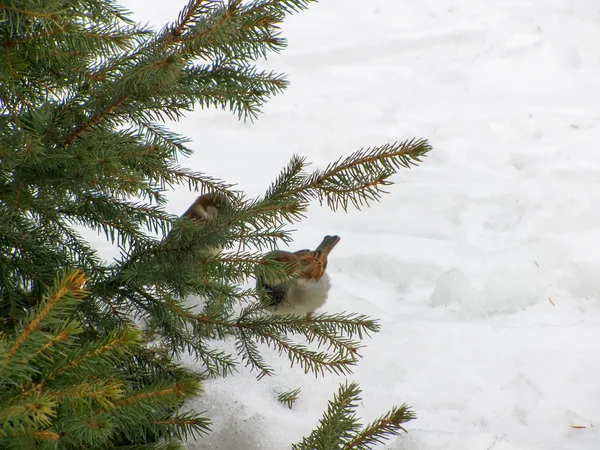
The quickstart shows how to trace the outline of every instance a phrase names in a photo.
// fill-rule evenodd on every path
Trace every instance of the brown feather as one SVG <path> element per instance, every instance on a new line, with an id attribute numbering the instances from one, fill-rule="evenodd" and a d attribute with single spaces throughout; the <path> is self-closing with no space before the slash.
<path id="1" fill-rule="evenodd" d="M 339 236 L 326 236 L 316 250 L 301 250 L 294 253 L 299 257 L 302 268 L 303 278 L 311 280 L 319 280 L 322 276 L 327 266 L 327 257 L 340 240 Z"/>
<path id="2" fill-rule="evenodd" d="M 222 204 L 227 201 L 225 197 L 216 193 L 209 193 L 198 197 L 194 202 L 182 216 L 200 222 L 208 221 L 215 219 Z"/>

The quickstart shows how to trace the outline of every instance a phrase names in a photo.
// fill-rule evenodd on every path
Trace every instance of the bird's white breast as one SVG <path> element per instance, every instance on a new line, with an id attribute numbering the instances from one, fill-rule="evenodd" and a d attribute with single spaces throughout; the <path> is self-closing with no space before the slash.
<path id="1" fill-rule="evenodd" d="M 292 285 L 286 297 L 277 307 L 273 312 L 277 314 L 303 314 L 312 313 L 326 302 L 331 285 L 330 279 L 326 272 L 317 282 L 299 279 Z"/>

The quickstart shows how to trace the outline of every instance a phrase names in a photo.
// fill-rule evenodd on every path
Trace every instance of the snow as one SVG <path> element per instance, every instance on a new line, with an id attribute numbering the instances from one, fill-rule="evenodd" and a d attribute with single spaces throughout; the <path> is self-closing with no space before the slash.
<path id="1" fill-rule="evenodd" d="M 597 145 L 600 128 L 600 4 L 595 0 L 445 0 L 393 1 L 326 0 L 287 20 L 283 27 L 290 48 L 260 65 L 288 73 L 291 87 L 267 104 L 258 122 L 245 124 L 226 111 L 197 111 L 171 128 L 192 138 L 197 153 L 184 164 L 237 184 L 251 195 L 260 195 L 294 152 L 309 158 L 316 168 L 360 148 L 413 137 L 427 137 L 435 149 L 419 168 L 401 171 L 383 202 L 365 210 L 333 213 L 315 204 L 296 232 L 296 248 L 315 247 L 326 233 L 343 237 L 328 263 L 333 286 L 323 312 L 353 311 L 381 319 L 382 331 L 365 341 L 364 356 L 349 379 L 359 382 L 364 392 L 359 414 L 366 423 L 403 401 L 413 406 L 419 418 L 407 425 L 410 434 L 390 440 L 386 448 L 398 450 L 588 450 L 600 448 L 600 275 L 600 158 Z M 265 351 L 278 376 L 258 382 L 248 369 L 228 378 L 207 381 L 205 395 L 194 404 L 214 420 L 212 435 L 188 445 L 189 449 L 285 449 L 315 428 L 324 406 L 344 377 L 330 375 L 315 379 L 273 352 Z M 175 18 L 184 1 L 126 0 L 137 20 L 160 25 Z M 169 211 L 180 215 L 196 195 L 181 189 L 171 193 Z M 302 387 L 300 398 L 291 410 L 276 401 L 277 392 Z"/>

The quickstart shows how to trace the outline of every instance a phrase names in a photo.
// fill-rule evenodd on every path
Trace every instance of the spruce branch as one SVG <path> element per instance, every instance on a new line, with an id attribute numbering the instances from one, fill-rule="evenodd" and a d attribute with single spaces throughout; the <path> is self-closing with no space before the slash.
<path id="1" fill-rule="evenodd" d="M 34 448 L 43 440 L 59 439 L 65 448 L 100 448 L 123 439 L 127 442 L 152 442 L 163 439 L 173 440 L 206 433 L 209 421 L 196 413 L 178 413 L 184 402 L 198 395 L 202 389 L 198 376 L 168 360 L 156 358 L 154 353 L 141 347 L 138 331 L 125 328 L 111 330 L 97 340 L 82 339 L 82 326 L 73 319 L 79 303 L 87 293 L 82 289 L 86 279 L 80 271 L 74 271 L 55 281 L 55 287 L 47 293 L 12 336 L 0 340 L 0 358 L 3 362 L 0 384 L 0 446 L 7 443 L 15 448 Z M 23 359 L 14 358 L 18 354 L 24 354 Z M 140 421 L 139 411 L 145 412 Z"/>
<path id="2" fill-rule="evenodd" d="M 262 315 L 242 313 L 235 327 L 247 330 L 261 330 L 258 332 L 269 332 L 271 337 L 277 334 L 281 336 L 298 334 L 305 337 L 308 344 L 316 343 L 318 348 L 324 348 L 328 351 L 332 351 L 342 361 L 352 361 L 352 365 L 360 356 L 358 352 L 361 347 L 360 342 L 353 339 L 356 335 L 362 340 L 363 336 L 379 330 L 378 322 L 361 315 L 344 313 L 332 315 L 325 314 L 314 316 L 310 318 L 295 315 L 279 316 Z M 267 339 L 264 341 L 280 348 L 277 344 Z"/>
<path id="3" fill-rule="evenodd" d="M 152 146 L 166 149 L 172 158 L 176 160 L 179 154 L 186 156 L 193 154 L 193 150 L 186 145 L 190 142 L 190 139 L 172 132 L 163 125 L 159 123 L 145 122 L 135 123 L 138 127 L 137 131 L 134 128 L 129 129 L 129 132 L 138 131 L 141 135 L 143 142 L 149 142 Z"/>
<path id="4" fill-rule="evenodd" d="M 180 12 L 177 22 L 170 25 L 165 28 L 170 34 L 170 38 L 174 40 L 180 37 L 186 29 L 192 28 L 205 15 L 216 7 L 220 6 L 223 2 L 211 0 L 191 0 Z"/>
<path id="5" fill-rule="evenodd" d="M 140 404 L 144 403 L 150 405 L 156 402 L 156 400 L 164 397 L 192 397 L 196 396 L 202 391 L 198 383 L 193 380 L 181 380 L 183 381 L 161 385 L 156 385 L 151 388 L 147 388 L 125 396 L 115 402 L 115 406 L 131 406 L 140 407 Z"/>
<path id="6" fill-rule="evenodd" d="M 188 412 L 184 413 L 181 413 L 167 419 L 155 420 L 152 421 L 152 425 L 156 426 L 162 433 L 168 433 L 178 439 L 183 440 L 197 439 L 209 433 L 211 421 L 201 416 L 195 412 Z"/>
<path id="7" fill-rule="evenodd" d="M 106 358 L 111 359 L 123 354 L 128 346 L 139 345 L 141 341 L 141 336 L 138 330 L 125 328 L 120 330 L 114 330 L 105 337 L 89 345 L 84 347 L 78 352 L 60 362 L 48 372 L 44 374 L 44 378 L 40 386 L 40 388 L 57 377 L 75 368 L 88 369 L 92 368 L 94 360 Z"/>
<path id="8" fill-rule="evenodd" d="M 123 201 L 110 197 L 91 193 L 79 196 L 76 200 L 61 208 L 56 212 L 64 218 L 68 218 L 71 222 L 84 225 L 95 231 L 102 232 L 111 243 L 118 241 L 120 246 L 125 246 L 133 241 L 142 241 L 146 246 L 149 240 L 146 233 L 150 231 L 159 234 L 167 234 L 172 222 L 172 216 L 166 213 L 160 207 L 150 206 L 140 202 Z"/>
<path id="9" fill-rule="evenodd" d="M 17 442 L 14 448 L 25 448 L 21 445 L 20 441 L 25 441 L 28 443 L 35 442 L 35 446 L 40 446 L 40 443 L 46 441 L 56 441 L 60 439 L 60 435 L 54 432 L 45 430 L 39 431 L 32 431 L 20 433 L 13 433 L 9 434 L 4 432 L 0 430 L 0 439 L 10 437 Z"/>
<path id="10" fill-rule="evenodd" d="M 119 381 L 108 383 L 104 381 L 94 381 L 93 383 L 85 382 L 74 384 L 58 390 L 48 390 L 47 395 L 56 399 L 58 404 L 60 402 L 70 401 L 74 403 L 81 400 L 93 400 L 104 408 L 112 408 L 116 406 L 114 401 L 123 397 L 125 391 L 123 382 Z M 35 386 L 36 390 L 40 387 Z"/>
<path id="11" fill-rule="evenodd" d="M 265 377 L 274 375 L 274 369 L 269 365 L 265 361 L 261 354 L 255 341 L 243 330 L 239 332 L 236 342 L 236 348 L 241 358 L 242 362 L 245 362 L 246 366 L 250 366 L 251 370 L 257 370 L 258 374 L 256 379 L 260 380 Z"/>
<path id="12" fill-rule="evenodd" d="M 293 405 L 298 398 L 301 391 L 301 387 L 296 389 L 279 393 L 277 398 L 279 402 L 286 405 L 290 409 L 292 409 Z"/>
<path id="13" fill-rule="evenodd" d="M 39 10 L 19 8 L 11 5 L 0 4 L 0 9 L 10 11 L 29 16 L 42 18 L 49 19 L 53 19 L 58 16 L 60 11 L 58 10 L 50 12 L 45 11 L 45 6 L 41 5 L 37 5 L 41 9 Z M 31 7 L 32 6 L 36 6 L 34 3 Z"/>
<path id="14" fill-rule="evenodd" d="M 66 148 L 78 137 L 96 125 L 101 123 L 108 116 L 114 113 L 119 106 L 128 100 L 128 96 L 120 96 L 122 97 L 115 98 L 100 111 L 89 117 L 86 121 L 79 124 L 66 135 L 62 143 L 62 148 Z"/>
<path id="15" fill-rule="evenodd" d="M 232 200 L 237 199 L 237 194 L 230 189 L 236 185 L 226 183 L 218 179 L 211 177 L 199 172 L 195 172 L 179 166 L 171 166 L 169 173 L 165 173 L 162 179 L 165 184 L 170 187 L 186 183 L 188 187 L 191 191 L 210 192 L 216 192 L 221 194 Z"/>
<path id="16" fill-rule="evenodd" d="M 360 342 L 353 339 L 356 335 L 362 337 L 379 329 L 377 322 L 362 315 L 352 314 L 321 315 L 310 318 L 295 316 L 273 316 L 265 313 L 260 303 L 253 304 L 243 309 L 237 319 L 231 319 L 220 315 L 212 316 L 201 314 L 194 314 L 184 310 L 171 300 L 170 305 L 179 316 L 203 327 L 214 326 L 220 336 L 233 335 L 236 340 L 236 349 L 242 361 L 253 370 L 257 370 L 259 379 L 274 375 L 274 371 L 265 361 L 258 348 L 257 343 L 264 344 L 282 354 L 286 354 L 292 366 L 297 364 L 307 373 L 324 376 L 326 372 L 341 374 L 351 373 L 351 367 L 356 364 L 359 357 Z M 294 342 L 286 336 L 296 334 L 304 336 L 308 344 L 316 343 L 317 348 L 325 347 L 326 351 L 313 350 L 301 343 Z"/>
<path id="17" fill-rule="evenodd" d="M 239 67 L 235 65 L 227 65 L 223 62 L 219 61 L 212 64 L 185 69 L 181 82 L 187 84 L 187 88 L 201 99 L 199 105 L 203 108 L 215 107 L 229 110 L 240 118 L 253 120 L 257 118 L 262 106 L 273 96 L 282 92 L 288 85 L 286 77 L 271 71 L 260 71 L 253 67 Z"/>
<path id="18" fill-rule="evenodd" d="M 55 398 L 47 394 L 34 392 L 27 395 L 21 395 L 11 398 L 8 402 L 4 399 L 4 403 L 0 409 L 0 422 L 3 426 L 4 433 L 8 435 L 12 428 L 19 433 L 33 427 L 45 428 L 51 424 L 53 419 L 57 415 L 56 408 L 58 404 Z M 11 428 L 6 426 L 12 424 Z"/>
<path id="19" fill-rule="evenodd" d="M 360 425 L 354 411 L 357 407 L 361 399 L 360 395 L 361 391 L 356 383 L 347 384 L 347 383 L 341 385 L 333 399 L 328 402 L 328 406 L 321 419 L 318 427 L 307 437 L 303 439 L 301 443 L 292 445 L 292 450 L 328 450 L 341 449 L 343 444 L 351 439 L 356 432 L 360 429 Z"/>
<path id="20" fill-rule="evenodd" d="M 75 321 L 66 321 L 61 324 L 58 330 L 45 334 L 47 341 L 42 345 L 31 355 L 26 355 L 19 363 L 25 365 L 31 360 L 43 355 L 44 356 L 49 357 L 50 353 L 49 352 L 52 348 L 60 343 L 67 342 L 75 335 L 82 333 L 83 329 L 79 323 Z"/>
<path id="21" fill-rule="evenodd" d="M 38 312 L 29 323 L 24 326 L 21 332 L 7 352 L 2 361 L 2 368 L 6 367 L 21 345 L 28 339 L 31 334 L 39 329 L 44 320 L 51 312 L 60 301 L 79 301 L 89 293 L 83 289 L 86 281 L 85 275 L 79 271 L 75 271 L 61 279 L 56 279 L 54 292 L 45 297 Z"/>
<path id="22" fill-rule="evenodd" d="M 303 193 L 326 203 L 334 211 L 340 208 L 346 211 L 350 203 L 358 209 L 380 199 L 384 187 L 394 183 L 388 179 L 401 168 L 408 168 L 418 164 L 431 149 L 427 141 L 422 139 L 412 139 L 401 143 L 387 144 L 377 147 L 358 150 L 346 158 L 340 158 L 337 162 L 330 164 L 323 170 L 314 172 L 306 178 L 304 185 L 296 189 L 297 194 Z"/>
<path id="23" fill-rule="evenodd" d="M 293 450 L 367 450 L 372 449 L 374 445 L 382 443 L 390 437 L 398 435 L 402 431 L 407 432 L 401 425 L 416 418 L 411 409 L 405 404 L 399 407 L 394 407 L 381 417 L 364 427 L 360 424 L 355 412 L 361 399 L 361 390 L 355 382 L 349 383 L 342 384 L 332 400 L 328 402 L 327 410 L 323 415 L 318 426 L 309 436 L 304 438 L 301 442 L 292 446 Z"/>
<path id="24" fill-rule="evenodd" d="M 337 374 L 351 374 L 351 366 L 356 364 L 355 352 L 343 351 L 349 342 L 343 338 L 336 338 L 336 336 L 328 336 L 328 343 L 337 350 L 332 352 L 311 350 L 306 345 L 294 342 L 287 337 L 287 333 L 291 332 L 294 327 L 280 322 L 278 323 L 267 316 L 259 319 L 239 321 L 235 327 L 241 330 L 236 335 L 238 352 L 244 361 L 253 369 L 257 369 L 259 373 L 258 379 L 274 373 L 264 362 L 258 351 L 255 342 L 264 344 L 287 356 L 292 367 L 297 363 L 306 373 L 311 372 L 318 376 L 324 376 L 326 372 Z"/>
<path id="25" fill-rule="evenodd" d="M 417 418 L 416 416 L 408 405 L 403 404 L 399 407 L 394 407 L 381 417 L 369 424 L 349 442 L 342 449 L 349 450 L 353 449 L 360 450 L 367 450 L 371 449 L 373 445 L 381 444 L 391 436 L 396 436 L 403 432 L 407 432 L 401 425 Z"/>
<path id="26" fill-rule="evenodd" d="M 148 316 L 153 318 L 151 325 L 159 330 L 160 340 L 165 347 L 169 349 L 169 353 L 178 355 L 184 352 L 190 353 L 204 367 L 203 377 L 226 376 L 236 371 L 237 363 L 233 357 L 226 352 L 210 348 L 205 339 L 207 328 L 195 328 L 200 321 L 204 326 L 208 321 L 206 316 L 194 314 L 181 306 L 179 302 L 172 297 L 167 296 L 162 299 L 143 290 L 137 290 L 148 303 L 139 302 L 140 311 L 145 310 Z M 227 323 L 214 321 L 211 325 L 220 326 Z M 195 334 L 190 333 L 190 328 L 196 330 Z M 126 297 L 131 299 L 130 295 Z"/>

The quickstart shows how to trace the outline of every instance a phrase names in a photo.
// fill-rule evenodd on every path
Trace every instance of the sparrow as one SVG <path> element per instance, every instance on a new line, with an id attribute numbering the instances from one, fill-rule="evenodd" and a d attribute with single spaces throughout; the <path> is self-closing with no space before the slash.
<path id="1" fill-rule="evenodd" d="M 222 194 L 216 193 L 208 193 L 198 197 L 190 207 L 183 213 L 182 217 L 186 217 L 200 223 L 205 223 L 216 218 L 221 206 L 228 201 Z"/>
<path id="2" fill-rule="evenodd" d="M 268 310 L 274 314 L 305 314 L 309 316 L 326 302 L 331 285 L 330 279 L 326 271 L 328 255 L 340 240 L 340 236 L 325 236 L 322 242 L 314 251 L 307 249 L 301 250 L 294 253 L 278 250 L 266 254 L 265 259 L 275 260 L 290 265 L 292 278 L 281 280 L 273 280 L 257 277 L 257 288 L 262 288 L 266 294 L 265 303 Z"/>
<path id="3" fill-rule="evenodd" d="M 203 225 L 215 219 L 218 215 L 220 209 L 225 206 L 230 204 L 229 200 L 224 195 L 214 192 L 216 193 L 209 193 L 199 196 L 192 204 L 182 215 L 182 217 L 186 217 L 198 223 Z M 224 249 L 221 247 L 209 248 L 209 253 L 214 256 L 220 253 Z"/>

